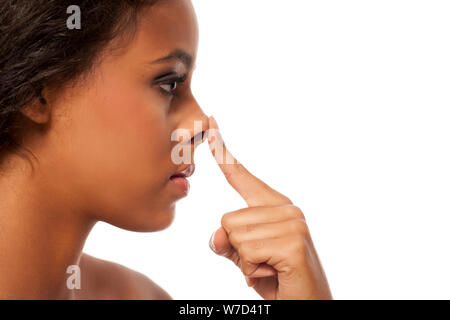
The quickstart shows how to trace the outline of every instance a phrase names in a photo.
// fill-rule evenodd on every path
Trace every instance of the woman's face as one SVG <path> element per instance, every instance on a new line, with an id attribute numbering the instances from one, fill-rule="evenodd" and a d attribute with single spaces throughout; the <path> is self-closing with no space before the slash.
<path id="1" fill-rule="evenodd" d="M 189 164 L 177 164 L 172 161 L 171 152 L 177 141 L 171 141 L 171 134 L 178 129 L 189 130 L 190 138 L 208 128 L 208 120 L 191 93 L 190 84 L 197 51 L 198 31 L 195 14 L 189 0 L 167 0 L 158 2 L 140 12 L 135 36 L 121 54 L 107 54 L 83 83 L 66 89 L 53 102 L 51 130 L 47 133 L 44 142 L 39 144 L 39 162 L 47 185 L 53 186 L 52 197 L 64 197 L 77 205 L 78 212 L 125 229 L 137 231 L 157 231 L 169 227 L 174 217 L 175 202 L 186 195 L 169 177 Z M 202 130 L 194 132 L 194 121 L 202 121 Z M 193 142 L 189 146 L 192 156 L 195 148 Z"/>

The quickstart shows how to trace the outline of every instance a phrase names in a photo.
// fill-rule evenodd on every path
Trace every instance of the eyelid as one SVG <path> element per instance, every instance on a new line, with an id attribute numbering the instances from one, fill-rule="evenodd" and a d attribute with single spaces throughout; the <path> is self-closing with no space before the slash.
<path id="1" fill-rule="evenodd" d="M 188 75 L 186 74 L 169 73 L 158 77 L 153 81 L 155 84 L 159 84 L 172 81 L 180 82 L 180 83 L 184 82 L 187 78 Z"/>

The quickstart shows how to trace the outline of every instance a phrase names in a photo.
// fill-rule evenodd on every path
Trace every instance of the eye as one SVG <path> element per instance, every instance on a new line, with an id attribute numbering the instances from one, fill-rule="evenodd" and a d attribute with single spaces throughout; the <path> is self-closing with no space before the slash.
<path id="1" fill-rule="evenodd" d="M 187 78 L 187 74 L 182 75 L 170 73 L 170 74 L 165 75 L 157 78 L 154 82 L 159 88 L 163 94 L 170 96 L 175 96 L 175 90 L 179 88 L 179 85 L 183 83 Z"/>
<path id="2" fill-rule="evenodd" d="M 161 89 L 166 92 L 170 94 L 174 91 L 175 91 L 178 85 L 178 81 L 171 81 L 166 83 L 160 84 Z"/>

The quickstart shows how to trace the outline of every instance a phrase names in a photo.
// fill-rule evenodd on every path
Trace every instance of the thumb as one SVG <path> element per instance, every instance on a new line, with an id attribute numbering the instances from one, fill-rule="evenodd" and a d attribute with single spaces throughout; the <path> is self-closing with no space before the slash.
<path id="1" fill-rule="evenodd" d="M 227 257 L 231 257 L 232 253 L 233 253 L 234 249 L 231 245 L 228 239 L 227 233 L 223 227 L 220 227 L 219 229 L 214 232 L 211 236 L 209 243 L 210 248 L 218 255 L 222 255 Z"/>

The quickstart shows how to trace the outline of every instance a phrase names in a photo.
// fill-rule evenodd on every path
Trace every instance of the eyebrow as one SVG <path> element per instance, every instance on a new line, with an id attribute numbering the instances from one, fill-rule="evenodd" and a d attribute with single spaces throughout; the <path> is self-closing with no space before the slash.
<path id="1" fill-rule="evenodd" d="M 172 60 L 176 60 L 180 61 L 189 69 L 192 65 L 193 59 L 192 55 L 181 49 L 176 49 L 173 51 L 168 55 L 164 57 L 158 59 L 150 63 L 158 63 Z"/>

